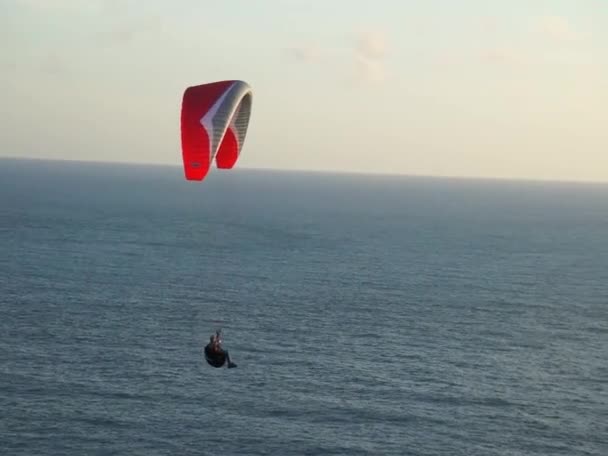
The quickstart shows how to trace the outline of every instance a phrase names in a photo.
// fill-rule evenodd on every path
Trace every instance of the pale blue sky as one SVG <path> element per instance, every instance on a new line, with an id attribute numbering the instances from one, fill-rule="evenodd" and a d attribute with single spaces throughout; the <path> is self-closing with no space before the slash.
<path id="1" fill-rule="evenodd" d="M 411 174 L 608 181 L 608 0 L 431 0 L 413 2 L 405 0 L 234 0 L 229 2 L 194 0 L 0 0 L 0 155 L 181 164 L 179 144 L 179 113 L 182 91 L 189 85 L 230 78 L 246 79 L 254 89 L 253 117 L 239 167 L 252 167 L 380 172 Z"/>

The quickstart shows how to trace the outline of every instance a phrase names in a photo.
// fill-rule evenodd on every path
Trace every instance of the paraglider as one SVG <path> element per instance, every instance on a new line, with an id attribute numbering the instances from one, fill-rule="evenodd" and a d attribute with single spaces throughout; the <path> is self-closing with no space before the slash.
<path id="1" fill-rule="evenodd" d="M 211 335 L 209 343 L 205 346 L 204 351 L 205 360 L 206 360 L 208 364 L 216 368 L 221 368 L 226 362 L 228 368 L 238 367 L 231 359 L 229 352 L 221 346 L 222 340 L 221 335 L 221 331 L 217 330 L 215 334 Z"/>
<path id="2" fill-rule="evenodd" d="M 185 178 L 190 181 L 202 181 L 207 175 L 214 159 L 218 169 L 232 169 L 237 161 L 243 146 L 248 128 L 252 105 L 252 89 L 246 82 L 238 80 L 226 80 L 188 87 L 183 94 L 181 110 L 181 137 L 182 155 Z"/>
<path id="3" fill-rule="evenodd" d="M 203 181 L 215 160 L 218 169 L 233 169 L 241 153 L 248 129 L 252 106 L 252 89 L 246 82 L 239 80 L 225 80 L 187 87 L 183 93 L 180 118 L 182 159 L 185 178 L 189 181 Z M 231 359 L 229 352 L 221 346 L 221 332 L 217 331 L 204 348 L 204 357 L 209 365 L 219 368 L 225 365 L 229 368 L 235 368 L 236 364 Z"/>

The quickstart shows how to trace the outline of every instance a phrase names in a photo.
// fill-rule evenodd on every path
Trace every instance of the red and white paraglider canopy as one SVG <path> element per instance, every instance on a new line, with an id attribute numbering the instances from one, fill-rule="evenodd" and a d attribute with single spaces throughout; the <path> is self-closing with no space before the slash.
<path id="1" fill-rule="evenodd" d="M 240 154 L 246 135 L 250 119 L 252 103 L 252 89 L 246 82 L 238 80 L 226 80 L 190 87 L 184 91 L 181 110 L 181 138 L 183 163 L 186 180 L 202 181 L 207 174 L 214 159 L 219 169 L 232 169 Z"/>

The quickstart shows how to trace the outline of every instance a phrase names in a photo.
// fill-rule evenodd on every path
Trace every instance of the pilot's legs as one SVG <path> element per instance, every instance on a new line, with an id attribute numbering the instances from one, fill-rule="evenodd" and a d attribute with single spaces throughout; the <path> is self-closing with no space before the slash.
<path id="1" fill-rule="evenodd" d="M 231 358 L 230 357 L 229 352 L 226 350 L 225 349 L 226 359 L 228 364 L 227 367 L 230 368 L 236 367 L 236 364 L 232 362 Z"/>

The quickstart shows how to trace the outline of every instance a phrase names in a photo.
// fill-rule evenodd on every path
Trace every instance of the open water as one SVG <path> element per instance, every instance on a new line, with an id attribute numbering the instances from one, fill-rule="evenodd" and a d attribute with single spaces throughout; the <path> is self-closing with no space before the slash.
<path id="1" fill-rule="evenodd" d="M 180 168 L 8 160 L 0 160 L 0 455 L 85 455 L 497 455 L 608 455 L 608 185 L 462 180 L 214 169 L 205 183 L 185 183 Z M 203 362 L 202 349 L 212 331 L 220 327 L 238 369 L 214 369 Z"/>

